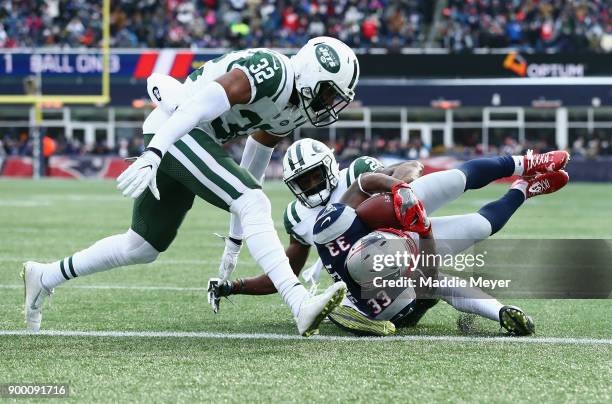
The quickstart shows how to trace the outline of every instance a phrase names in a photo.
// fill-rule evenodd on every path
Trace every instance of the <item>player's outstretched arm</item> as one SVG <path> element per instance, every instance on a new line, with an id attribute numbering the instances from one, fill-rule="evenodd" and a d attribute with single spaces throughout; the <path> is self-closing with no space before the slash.
<path id="1" fill-rule="evenodd" d="M 218 298 L 235 294 L 258 295 L 262 295 L 273 294 L 277 292 L 271 280 L 265 274 L 255 277 L 239 279 L 232 281 L 219 282 L 214 292 Z M 309 253 L 310 247 L 299 242 L 291 236 L 289 245 L 285 251 L 292 269 L 296 276 L 298 277 L 305 264 Z"/>
<path id="2" fill-rule="evenodd" d="M 348 206 L 355 208 L 362 202 L 369 198 L 372 194 L 386 192 L 391 192 L 393 185 L 404 183 L 404 181 L 402 180 L 380 172 L 375 172 L 373 173 L 365 173 L 359 176 L 357 181 L 354 181 L 340 199 L 340 203 L 346 204 Z"/>
<path id="3" fill-rule="evenodd" d="M 201 121 L 211 121 L 229 110 L 232 105 L 249 103 L 251 92 L 249 80 L 244 72 L 238 69 L 234 69 L 215 80 L 207 83 L 192 96 L 180 103 L 170 117 L 156 132 L 144 153 L 118 177 L 118 187 L 124 195 L 137 199 L 148 186 L 156 198 L 161 199 L 156 184 L 156 173 L 162 158 L 167 151 L 177 140 L 190 131 Z"/>
<path id="4" fill-rule="evenodd" d="M 421 176 L 424 168 L 423 164 L 415 160 L 414 160 L 404 162 L 395 164 L 388 167 L 382 168 L 376 172 L 380 173 L 385 174 L 404 181 L 404 182 L 409 183 L 415 180 Z"/>

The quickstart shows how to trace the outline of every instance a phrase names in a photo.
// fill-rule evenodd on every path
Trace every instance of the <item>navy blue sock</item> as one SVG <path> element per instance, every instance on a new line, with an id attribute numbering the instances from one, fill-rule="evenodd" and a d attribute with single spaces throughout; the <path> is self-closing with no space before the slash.
<path id="1" fill-rule="evenodd" d="M 490 222 L 492 229 L 492 234 L 494 234 L 501 229 L 515 212 L 522 204 L 525 200 L 525 196 L 521 190 L 515 189 L 510 189 L 503 197 L 482 207 L 478 212 L 482 216 Z"/>
<path id="2" fill-rule="evenodd" d="M 482 158 L 471 160 L 464 163 L 457 168 L 466 175 L 466 183 L 465 190 L 481 188 L 495 180 L 514 175 L 515 165 L 513 158 L 510 156 L 499 156 L 501 157 Z"/>

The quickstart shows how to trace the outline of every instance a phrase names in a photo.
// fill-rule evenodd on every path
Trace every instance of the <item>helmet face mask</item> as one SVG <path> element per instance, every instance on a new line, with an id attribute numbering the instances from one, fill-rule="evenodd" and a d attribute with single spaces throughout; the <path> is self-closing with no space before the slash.
<path id="1" fill-rule="evenodd" d="M 330 157 L 326 156 L 321 162 L 309 168 L 305 171 L 302 171 L 289 178 L 285 179 L 285 182 L 292 192 L 301 203 L 310 208 L 312 208 L 326 204 L 331 196 L 331 193 L 337 184 L 337 180 L 333 175 L 329 168 L 332 164 Z M 313 185 L 308 183 L 307 177 L 313 177 L 317 176 L 321 179 Z M 305 183 L 309 185 L 307 188 L 299 185 Z"/>
<path id="2" fill-rule="evenodd" d="M 290 59 L 294 70 L 294 81 L 299 100 L 299 107 L 302 113 L 310 122 L 313 126 L 318 127 L 329 125 L 338 120 L 339 113 L 353 101 L 359 77 L 359 63 L 353 50 L 345 44 L 337 39 L 329 37 L 316 37 L 311 39 Z"/>
<path id="3" fill-rule="evenodd" d="M 283 179 L 290 190 L 303 205 L 310 208 L 325 205 L 330 199 L 332 193 L 339 181 L 339 169 L 332 150 L 324 144 L 313 139 L 305 138 L 292 144 L 283 157 Z"/>
<path id="4" fill-rule="evenodd" d="M 321 127 L 329 125 L 338 120 L 339 113 L 352 102 L 352 96 L 344 94 L 340 88 L 332 81 L 319 81 L 314 91 L 309 87 L 302 88 L 299 92 L 300 99 L 303 109 L 311 123 L 317 127 Z"/>

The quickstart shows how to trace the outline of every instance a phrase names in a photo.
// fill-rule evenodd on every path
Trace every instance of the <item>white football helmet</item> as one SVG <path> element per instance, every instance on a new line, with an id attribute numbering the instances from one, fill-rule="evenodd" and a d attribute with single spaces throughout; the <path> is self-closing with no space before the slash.
<path id="1" fill-rule="evenodd" d="M 406 250 L 412 258 L 417 253 L 416 242 L 410 237 L 389 229 L 384 229 L 371 232 L 354 243 L 349 252 L 346 259 L 346 267 L 351 278 L 365 290 L 374 289 L 375 287 L 373 282 L 375 277 L 379 277 L 383 280 L 388 280 L 397 279 L 401 276 L 405 276 L 411 269 L 413 265 L 412 259 L 407 266 L 399 265 L 396 261 L 391 265 L 385 265 L 383 258 L 389 256 L 394 257 L 398 253 L 403 254 Z"/>
<path id="2" fill-rule="evenodd" d="M 337 120 L 339 112 L 352 102 L 355 95 L 354 91 L 359 78 L 359 64 L 356 56 L 351 48 L 338 39 L 323 36 L 311 39 L 290 59 L 295 73 L 295 83 L 300 99 L 300 108 L 314 126 L 319 127 L 329 125 Z"/>
<path id="3" fill-rule="evenodd" d="M 339 181 L 339 167 L 332 150 L 323 143 L 313 139 L 306 138 L 293 143 L 288 149 L 283 158 L 283 179 L 291 191 L 301 203 L 310 208 L 326 204 Z M 313 184 L 313 180 L 318 181 Z"/>

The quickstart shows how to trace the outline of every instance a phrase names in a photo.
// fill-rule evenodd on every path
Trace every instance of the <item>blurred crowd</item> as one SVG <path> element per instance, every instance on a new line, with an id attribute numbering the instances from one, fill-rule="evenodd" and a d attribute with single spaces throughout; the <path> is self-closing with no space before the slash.
<path id="1" fill-rule="evenodd" d="M 111 0 L 111 46 L 126 48 L 147 47 L 160 48 L 169 47 L 192 48 L 299 47 L 311 37 L 322 35 L 337 37 L 353 47 L 383 47 L 395 50 L 405 47 L 419 48 L 431 44 L 460 52 L 482 47 L 493 48 L 512 47 L 540 51 L 557 51 L 612 50 L 612 2 L 607 0 L 447 0 L 439 6 L 432 0 L 128 0 Z M 43 46 L 76 47 L 100 47 L 102 16 L 101 1 L 79 0 L 0 0 L 0 48 Z M 438 21 L 429 39 L 429 26 Z"/>
<path id="2" fill-rule="evenodd" d="M 612 2 L 608 0 L 449 0 L 442 12 L 442 22 L 438 31 L 439 45 L 459 52 L 476 48 L 503 48 L 508 47 L 527 48 L 539 51 L 580 52 L 590 49 L 612 50 Z"/>
<path id="3" fill-rule="evenodd" d="M 312 36 L 327 35 L 336 37 L 355 47 L 418 47 L 424 38 L 423 28 L 425 15 L 432 16 L 432 2 L 424 0 L 188 0 L 111 0 L 111 47 L 195 47 L 199 48 L 220 47 L 299 47 Z M 23 0 L 18 2 L 2 0 L 0 4 L 0 47 L 41 46 L 96 47 L 100 45 L 102 16 L 101 1 L 79 0 Z"/>

